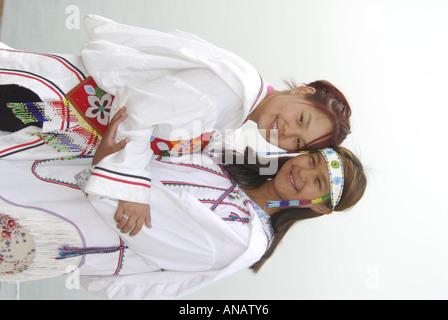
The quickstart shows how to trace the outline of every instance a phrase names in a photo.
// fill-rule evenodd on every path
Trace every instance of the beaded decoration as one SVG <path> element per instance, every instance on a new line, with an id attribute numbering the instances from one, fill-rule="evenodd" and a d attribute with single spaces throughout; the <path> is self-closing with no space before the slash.
<path id="1" fill-rule="evenodd" d="M 328 195 L 312 200 L 301 200 L 303 201 L 298 200 L 284 201 L 272 201 L 268 200 L 265 208 L 282 207 L 293 207 L 297 206 L 313 204 L 318 203 L 331 198 L 331 195 Z"/>
<path id="2" fill-rule="evenodd" d="M 341 198 L 343 190 L 344 182 L 344 174 L 342 161 L 338 153 L 334 149 L 330 148 L 326 148 L 324 149 L 320 149 L 319 151 L 323 156 L 326 161 L 329 173 L 330 179 L 331 194 L 312 200 L 308 200 L 274 201 L 268 201 L 265 208 L 284 207 L 292 207 L 304 205 L 314 204 L 331 198 L 331 202 L 333 209 L 339 202 Z M 306 152 L 294 152 L 284 152 L 270 152 L 269 155 L 280 154 L 287 154 L 293 156 L 297 155 L 300 153 L 308 153 Z"/>

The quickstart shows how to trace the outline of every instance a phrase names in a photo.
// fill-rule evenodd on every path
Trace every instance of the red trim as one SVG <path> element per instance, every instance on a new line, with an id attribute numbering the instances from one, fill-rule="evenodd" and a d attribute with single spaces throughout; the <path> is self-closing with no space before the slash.
<path id="1" fill-rule="evenodd" d="M 49 88 L 59 96 L 62 101 L 64 98 L 60 93 L 43 81 L 37 78 L 22 74 L 18 73 L 9 72 L 5 72 L 1 71 L 0 74 L 10 74 L 24 77 L 36 80 L 40 82 Z"/>
<path id="2" fill-rule="evenodd" d="M 57 57 L 45 54 L 36 53 L 32 52 L 23 51 L 4 49 L 0 49 L 0 50 L 5 51 L 19 53 L 31 54 L 38 55 L 54 59 L 61 63 L 62 64 L 68 69 L 71 71 L 76 74 L 76 77 L 80 80 L 78 81 L 83 81 L 83 79 L 76 70 L 75 70 L 68 65 L 67 65 L 65 61 L 62 60 Z"/>
<path id="3" fill-rule="evenodd" d="M 39 138 L 38 140 L 24 144 L 16 146 L 0 151 L 0 154 L 6 152 L 10 150 L 16 149 L 18 148 L 27 146 L 33 144 L 37 143 L 42 141 L 42 138 Z"/>
<path id="4" fill-rule="evenodd" d="M 128 181 L 120 179 L 110 177 L 100 174 L 96 173 L 92 173 L 92 175 L 107 179 L 112 180 L 118 182 L 134 185 L 141 186 L 148 188 L 151 188 L 151 186 L 146 184 L 133 182 Z"/>

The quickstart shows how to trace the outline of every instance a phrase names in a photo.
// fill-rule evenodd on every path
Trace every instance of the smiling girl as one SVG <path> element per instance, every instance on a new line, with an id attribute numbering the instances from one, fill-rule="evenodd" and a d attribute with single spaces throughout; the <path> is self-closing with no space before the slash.
<path id="1" fill-rule="evenodd" d="M 248 120 L 254 121 L 268 142 L 290 151 L 318 149 L 341 143 L 350 132 L 350 107 L 342 93 L 327 81 L 316 81 L 303 86 L 292 84 L 289 91 L 278 91 L 268 84 L 255 68 L 241 58 L 194 35 L 178 31 L 167 33 L 120 24 L 102 17 L 90 15 L 85 18 L 85 28 L 89 38 L 81 52 L 81 57 L 27 53 L 4 47 L 0 50 L 0 65 L 2 72 L 0 79 L 0 130 L 14 133 L 0 132 L 0 158 L 13 159 L 51 159 L 65 157 L 90 157 L 101 148 L 99 141 L 104 138 L 107 121 L 125 106 L 128 117 L 116 129 L 116 141 L 127 142 L 126 147 L 97 163 L 86 189 L 91 193 L 122 200 L 124 212 L 131 216 L 136 212 L 148 214 L 151 195 L 151 173 L 150 160 L 153 154 L 201 150 L 205 148 L 214 131 L 237 130 Z M 16 123 L 11 129 L 11 112 L 25 123 Z M 15 84 L 15 97 L 1 94 L 10 91 Z M 23 101 L 33 96 L 36 101 Z"/>
<path id="2" fill-rule="evenodd" d="M 267 141 L 286 150 L 313 150 L 342 143 L 350 131 L 350 123 L 351 109 L 345 97 L 337 88 L 327 81 L 319 80 L 300 87 L 294 81 L 286 82 L 291 91 L 281 91 L 273 90 L 264 98 L 253 112 L 247 118 L 256 122 L 260 132 Z"/>

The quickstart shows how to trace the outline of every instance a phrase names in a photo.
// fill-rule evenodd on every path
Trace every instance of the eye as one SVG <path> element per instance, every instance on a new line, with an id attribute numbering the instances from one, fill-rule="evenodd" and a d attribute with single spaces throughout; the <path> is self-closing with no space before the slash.
<path id="1" fill-rule="evenodd" d="M 299 121 L 299 125 L 302 125 L 303 123 L 303 113 L 302 113 Z"/>
<path id="2" fill-rule="evenodd" d="M 316 178 L 315 180 L 317 185 L 318 185 L 319 190 L 321 190 L 322 186 L 321 187 L 321 182 L 319 178 Z"/>
<path id="3" fill-rule="evenodd" d="M 311 156 L 311 162 L 312 168 L 315 168 L 315 161 L 314 157 Z"/>
<path id="4" fill-rule="evenodd" d="M 300 147 L 300 141 L 301 143 L 300 139 L 297 139 L 297 149 L 301 148 Z"/>

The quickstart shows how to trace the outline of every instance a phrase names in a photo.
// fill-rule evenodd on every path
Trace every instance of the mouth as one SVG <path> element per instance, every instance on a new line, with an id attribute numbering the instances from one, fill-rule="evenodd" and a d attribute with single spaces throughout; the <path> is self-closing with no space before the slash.
<path id="1" fill-rule="evenodd" d="M 276 117 L 272 122 L 270 128 L 272 130 L 278 130 L 278 117 Z"/>
<path id="2" fill-rule="evenodd" d="M 289 175 L 287 175 L 287 182 L 291 187 L 292 188 L 296 191 L 298 191 L 298 189 L 297 189 L 292 176 L 292 173 L 289 173 Z"/>
<path id="3" fill-rule="evenodd" d="M 272 134 L 274 136 L 278 136 L 278 117 L 275 117 L 273 121 L 271 122 L 270 129 L 270 134 Z"/>

